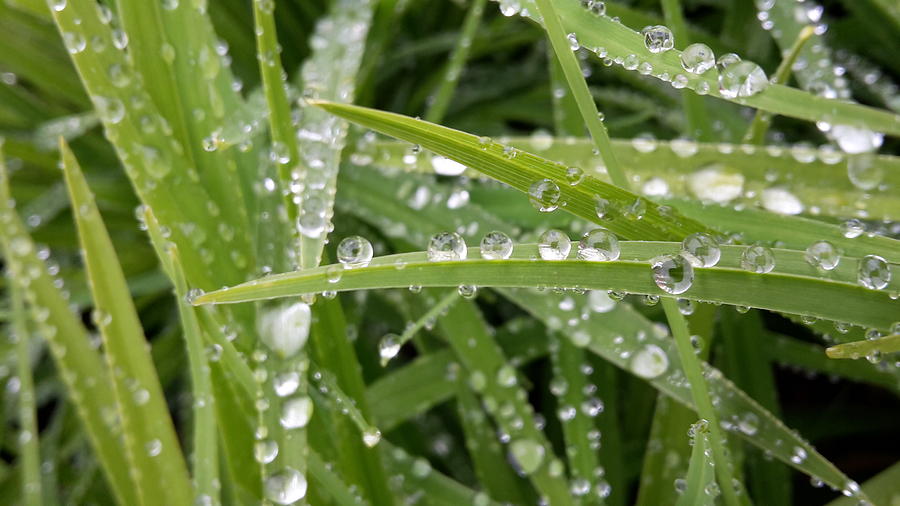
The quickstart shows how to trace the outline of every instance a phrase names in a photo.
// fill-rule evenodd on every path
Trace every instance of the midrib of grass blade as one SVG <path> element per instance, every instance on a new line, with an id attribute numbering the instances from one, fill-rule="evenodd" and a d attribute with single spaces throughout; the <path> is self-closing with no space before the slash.
<path id="1" fill-rule="evenodd" d="M 699 416 L 708 421 L 709 443 L 715 464 L 715 472 L 725 504 L 736 506 L 740 504 L 734 485 L 734 473 L 732 467 L 732 461 L 726 453 L 724 434 L 721 432 L 718 415 L 713 405 L 706 379 L 699 360 L 695 355 L 690 332 L 685 317 L 680 312 L 675 299 L 666 297 L 661 301 L 670 329 L 676 343 L 676 348 L 680 357 L 686 380 L 690 387 L 694 405 Z"/>
<path id="2" fill-rule="evenodd" d="M 885 337 L 869 340 L 846 343 L 828 348 L 826 351 L 828 357 L 834 359 L 844 359 L 844 358 L 857 359 L 863 357 L 881 358 L 878 355 L 900 352 L 900 335 L 894 334 Z"/>
<path id="3" fill-rule="evenodd" d="M 589 262 L 575 259 L 576 251 L 571 251 L 569 260 L 557 261 L 538 260 L 537 244 L 517 244 L 510 260 L 483 260 L 477 248 L 469 248 L 468 260 L 452 262 L 428 262 L 424 252 L 390 255 L 373 259 L 368 267 L 345 271 L 337 282 L 330 281 L 327 266 L 270 276 L 222 290 L 207 293 L 195 299 L 194 304 L 214 304 L 244 302 L 334 290 L 339 291 L 382 288 L 401 288 L 410 286 L 451 287 L 467 284 L 483 287 L 546 287 L 621 290 L 634 294 L 666 295 L 653 282 L 648 261 L 658 255 L 679 253 L 680 243 L 620 241 L 621 257 L 615 262 Z M 774 249 L 776 268 L 766 275 L 740 270 L 740 257 L 746 246 L 721 246 L 722 258 L 715 268 L 695 268 L 692 288 L 679 296 L 687 299 L 753 307 L 850 323 L 868 328 L 887 329 L 892 325 L 897 304 L 887 293 L 900 287 L 900 268 L 891 265 L 893 279 L 885 291 L 869 290 L 856 284 L 856 262 L 848 258 L 826 277 L 806 262 L 804 252 L 791 250 Z"/>
<path id="4" fill-rule="evenodd" d="M 70 399 L 74 405 L 117 501 L 123 504 L 137 504 L 137 499 L 128 470 L 128 465 L 120 447 L 121 442 L 117 416 L 108 417 L 103 414 L 115 411 L 115 401 L 107 369 L 98 353 L 92 346 L 86 330 L 69 308 L 68 302 L 56 287 L 43 262 L 37 257 L 35 245 L 27 233 L 24 224 L 16 214 L 11 201 L 5 164 L 0 156 L 0 238 L 7 267 L 22 290 L 37 328 L 47 341 Z"/>
<path id="5" fill-rule="evenodd" d="M 568 485 L 561 476 L 550 471 L 553 462 L 557 460 L 552 448 L 540 429 L 535 425 L 534 414 L 524 391 L 516 379 L 517 370 L 505 359 L 502 351 L 488 332 L 480 314 L 471 302 L 463 301 L 450 308 L 444 317 L 438 320 L 438 324 L 469 375 L 471 387 L 481 395 L 488 412 L 503 432 L 509 436 L 510 451 L 512 446 L 519 444 L 537 445 L 541 454 L 533 468 L 524 471 L 538 492 L 554 505 L 574 504 Z M 507 383 L 501 383 L 501 376 L 512 375 L 506 378 Z M 507 407 L 511 409 L 511 414 L 503 414 Z M 476 383 L 476 376 L 481 384 Z"/>
<path id="6" fill-rule="evenodd" d="M 613 147 L 629 178 L 639 178 L 641 183 L 657 177 L 666 182 L 672 195 L 678 197 L 698 197 L 689 184 L 693 175 L 704 169 L 718 168 L 724 176 L 742 178 L 742 190 L 751 190 L 758 195 L 774 184 L 768 178 L 775 177 L 774 185 L 786 189 L 798 197 L 807 209 L 816 207 L 823 216 L 843 217 L 856 215 L 860 210 L 855 206 L 862 204 L 873 218 L 896 220 L 900 217 L 900 202 L 888 192 L 865 192 L 852 186 L 847 176 L 847 162 L 861 160 L 860 155 L 838 155 L 825 163 L 828 152 L 807 146 L 756 146 L 748 144 L 652 142 L 647 149 L 633 140 L 613 139 Z M 582 168 L 587 173 L 604 181 L 608 180 L 601 161 L 592 151 L 593 143 L 585 138 L 555 137 L 548 147 L 540 146 L 530 137 L 497 138 L 501 143 L 533 152 L 547 159 Z M 404 163 L 403 157 L 408 154 L 408 144 L 394 141 L 376 142 L 371 155 L 377 167 L 397 167 L 407 171 L 433 173 L 434 169 L 430 156 L 420 154 L 413 163 Z M 900 185 L 900 157 L 877 154 L 871 161 L 884 168 L 884 183 L 890 186 Z M 760 205 L 759 197 L 751 199 L 737 198 L 729 203 Z M 478 176 L 477 168 L 466 170 L 465 175 Z"/>
<path id="7" fill-rule="evenodd" d="M 570 337 L 579 331 L 592 337 L 591 351 L 614 365 L 631 372 L 629 357 L 645 343 L 638 339 L 656 336 L 656 330 L 652 324 L 626 305 L 619 305 L 612 312 L 601 315 L 593 314 L 575 297 L 574 313 L 561 310 L 562 297 L 545 292 L 536 293 L 520 290 L 498 289 L 500 293 L 539 319 L 551 328 L 563 321 L 576 321 L 572 328 L 565 327 L 564 333 Z M 720 413 L 720 419 L 731 421 L 731 430 L 737 428 L 736 421 L 752 412 L 759 420 L 758 430 L 752 433 L 743 432 L 740 434 L 761 449 L 770 451 L 772 455 L 809 475 L 819 477 L 835 487 L 844 488 L 850 481 L 847 477 L 780 421 L 762 408 L 714 369 L 708 369 L 712 392 L 720 401 L 716 406 Z M 371 200 L 358 199 L 357 204 L 348 209 L 362 219 L 377 223 L 392 236 L 397 236 L 400 223 L 407 227 L 400 237 L 404 238 L 412 234 L 426 234 L 438 229 L 453 229 L 453 220 L 464 218 L 464 222 L 477 222 L 488 215 L 472 204 L 459 209 L 450 216 L 441 206 L 427 207 L 415 211 L 405 206 L 389 206 L 397 199 L 379 193 L 372 184 L 362 184 Z M 691 407 L 690 395 L 682 381 L 683 374 L 677 372 L 678 378 L 673 382 L 665 375 L 648 381 L 659 391 L 687 407 Z M 797 464 L 791 461 L 792 445 L 797 445 L 807 452 L 808 458 Z M 671 340 L 660 340 L 655 343 L 665 350 L 672 363 L 674 358 Z M 343 181 L 342 188 L 346 191 L 359 183 L 348 178 Z M 590 314 L 589 320 L 571 320 L 572 314 Z M 509 230 L 510 226 L 497 223 L 490 225 L 500 230 Z M 676 362 L 672 370 L 681 371 Z M 354 192 L 353 196 L 360 196 L 362 192 Z M 618 337 L 622 337 L 622 343 L 617 343 Z"/>
<path id="8" fill-rule="evenodd" d="M 693 444 L 688 471 L 686 478 L 686 488 L 675 504 L 677 506 L 688 506 L 711 505 L 715 504 L 715 495 L 707 493 L 707 487 L 715 478 L 715 471 L 718 466 L 712 455 L 706 453 L 712 449 L 709 438 L 714 436 L 705 432 L 700 431 L 694 426 L 696 431 L 692 440 Z"/>
<path id="9" fill-rule="evenodd" d="M 684 74 L 687 79 L 686 89 L 695 90 L 702 81 L 709 86 L 711 96 L 724 99 L 718 93 L 717 72 L 711 70 L 702 75 L 684 73 L 680 62 L 680 51 L 672 50 L 657 54 L 650 54 L 643 45 L 643 37 L 638 33 L 606 16 L 594 16 L 577 1 L 558 2 L 555 6 L 565 33 L 574 33 L 582 46 L 591 49 L 604 47 L 609 58 L 624 58 L 632 54 L 639 55 L 641 60 L 652 64 L 654 76 L 666 73 L 670 76 Z M 852 103 L 819 97 L 806 92 L 780 85 L 771 85 L 764 91 L 754 96 L 727 100 L 773 113 L 810 121 L 825 121 L 835 124 L 844 124 L 886 133 L 895 136 L 900 135 L 900 116 L 884 111 Z M 537 11 L 534 0 L 521 0 L 522 12 L 527 12 L 532 18 Z M 793 42 L 796 34 L 792 34 L 789 40 Z"/>
<path id="10" fill-rule="evenodd" d="M 793 44 L 779 65 L 774 76 L 771 78 L 773 83 L 787 85 L 794 65 L 806 43 L 814 33 L 813 26 L 806 26 L 799 33 Z M 758 109 L 747 132 L 744 137 L 744 141 L 751 144 L 763 144 L 773 116 Z"/>
<path id="11" fill-rule="evenodd" d="M 487 0 L 472 0 L 461 29 L 459 39 L 450 56 L 437 89 L 431 99 L 430 105 L 425 114 L 425 119 L 431 122 L 440 123 L 448 109 L 470 51 L 473 40 L 482 18 Z"/>
<path id="12" fill-rule="evenodd" d="M 535 0 L 538 10 L 543 18 L 550 42 L 558 60 L 571 92 L 589 132 L 602 157 L 613 184 L 623 189 L 628 189 L 628 182 L 611 146 L 609 135 L 599 116 L 599 112 L 582 73 L 553 5 L 552 0 Z"/>
<path id="13" fill-rule="evenodd" d="M 42 504 L 41 464 L 34 380 L 32 373 L 31 344 L 32 340 L 27 327 L 24 303 L 21 289 L 11 278 L 7 290 L 10 298 L 11 322 L 11 331 L 15 341 L 16 369 L 19 384 L 18 397 L 19 443 L 19 463 L 21 478 L 23 504 L 27 506 L 38 506 Z"/>
<path id="14" fill-rule="evenodd" d="M 326 237 L 331 227 L 336 180 L 349 124 L 342 120 L 336 120 L 324 112 L 313 107 L 304 107 L 297 133 L 303 164 L 298 221 L 301 242 L 299 266 L 303 268 L 319 265 Z M 356 88 L 355 83 L 361 63 L 373 9 L 373 0 L 340 0 L 332 5 L 329 16 L 318 23 L 313 38 L 321 44 L 304 64 L 301 74 L 305 94 L 315 98 L 347 103 L 352 102 Z"/>
<path id="15" fill-rule="evenodd" d="M 104 342 L 104 347 L 122 426 L 127 458 L 131 464 L 129 468 L 136 485 L 136 493 L 141 503 L 150 504 L 162 497 L 167 503 L 186 504 L 192 500 L 191 488 L 185 463 L 164 396 L 151 359 L 140 323 L 110 239 L 77 162 L 65 142 L 61 140 L 60 149 L 65 177 L 68 186 L 86 269 L 94 300 L 94 316 Z"/>
<path id="16" fill-rule="evenodd" d="M 757 341 L 765 333 L 760 316 L 755 311 L 742 316 L 736 312 L 726 310 L 722 312 L 720 324 L 721 328 L 720 336 L 724 346 L 723 361 L 725 371 L 735 384 L 775 416 L 780 417 L 781 413 L 777 397 L 777 388 L 772 371 L 772 357 L 766 353 L 766 348 Z M 752 479 L 748 488 L 756 502 L 773 506 L 791 504 L 791 483 L 787 468 L 779 463 L 770 461 L 758 452 L 745 454 L 744 463 Z"/>
<path id="17" fill-rule="evenodd" d="M 568 339 L 551 336 L 552 342 L 550 353 L 553 366 L 553 381 L 565 385 L 563 393 L 554 393 L 558 399 L 558 415 L 563 431 L 566 453 L 569 463 L 569 470 L 573 487 L 580 489 L 583 482 L 588 484 L 588 493 L 581 500 L 586 504 L 606 504 L 602 496 L 596 493 L 600 480 L 596 472 L 599 464 L 597 456 L 598 451 L 592 447 L 590 434 L 595 428 L 593 417 L 599 413 L 589 414 L 588 411 L 598 409 L 589 403 L 594 400 L 585 393 L 585 387 L 589 384 L 586 375 L 582 369 L 587 360 L 584 350 L 576 346 Z"/>
<path id="18" fill-rule="evenodd" d="M 685 236 L 705 229 L 701 224 L 675 216 L 664 216 L 657 205 L 644 199 L 646 210 L 641 219 L 624 219 L 618 215 L 631 206 L 639 197 L 627 191 L 586 175 L 583 181 L 572 187 L 566 177 L 567 167 L 526 152 L 507 147 L 487 139 L 400 115 L 361 107 L 324 102 L 315 102 L 319 107 L 356 123 L 415 144 L 463 164 L 526 193 L 532 184 L 544 178 L 552 180 L 561 190 L 560 202 L 566 202 L 565 210 L 589 221 L 600 223 L 610 230 L 625 237 L 635 237 L 665 239 L 681 239 Z M 605 198 L 616 211 L 617 218 L 603 222 L 596 215 L 595 197 Z"/>
<path id="19" fill-rule="evenodd" d="M 687 91 L 681 91 L 683 106 L 689 128 L 689 137 L 704 141 L 714 140 L 716 136 L 709 117 L 704 100 L 700 95 Z M 678 46 L 687 47 L 691 42 L 682 10 L 679 0 L 662 0 L 662 6 L 666 23 L 672 31 Z"/>

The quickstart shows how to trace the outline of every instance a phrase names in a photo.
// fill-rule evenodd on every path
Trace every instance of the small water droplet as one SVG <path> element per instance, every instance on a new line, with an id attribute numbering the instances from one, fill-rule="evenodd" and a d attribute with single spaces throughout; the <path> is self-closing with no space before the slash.
<path id="1" fill-rule="evenodd" d="M 308 424 L 313 412 L 313 401 L 308 397 L 302 396 L 287 400 L 282 407 L 280 422 L 283 427 L 288 430 L 302 428 Z"/>
<path id="2" fill-rule="evenodd" d="M 668 356 L 664 350 L 658 346 L 654 345 L 647 345 L 633 355 L 630 364 L 630 368 L 632 372 L 640 377 L 647 379 L 657 378 L 668 370 L 669 361 Z"/>
<path id="3" fill-rule="evenodd" d="M 870 289 L 881 290 L 888 286 L 890 282 L 892 274 L 889 263 L 883 258 L 876 255 L 868 255 L 860 259 L 858 267 L 858 280 L 860 285 Z"/>
<path id="4" fill-rule="evenodd" d="M 545 454 L 545 449 L 542 445 L 535 441 L 530 439 L 518 439 L 510 443 L 509 448 L 512 455 L 522 472 L 526 474 L 531 474 L 538 470 L 544 460 Z"/>

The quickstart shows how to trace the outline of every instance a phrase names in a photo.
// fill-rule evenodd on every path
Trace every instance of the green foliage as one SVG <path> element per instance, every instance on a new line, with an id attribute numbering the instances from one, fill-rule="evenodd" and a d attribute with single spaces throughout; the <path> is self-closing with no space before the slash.
<path id="1" fill-rule="evenodd" d="M 4 432 L 0 500 L 3 504 L 338 504 L 476 504 L 681 505 L 892 504 L 898 500 L 894 421 L 900 384 L 898 362 L 900 171 L 900 96 L 897 92 L 900 13 L 888 0 L 770 1 L 513 0 L 454 2 L 410 0 L 115 0 L 0 0 L 0 244 L 4 265 L 0 350 Z M 735 95 L 719 90 L 724 63 L 697 75 L 681 64 L 691 42 L 706 43 L 717 56 L 734 51 L 773 77 Z M 660 262 L 682 259 L 692 234 L 708 234 L 722 255 L 716 262 L 664 271 Z M 593 260 L 577 239 L 598 228 L 618 237 L 615 259 Z M 460 235 L 455 257 L 436 259 L 431 237 L 444 231 Z M 673 34 L 663 51 L 651 51 L 641 27 L 667 24 Z M 571 249 L 551 256 L 541 235 L 551 228 L 572 239 Z M 493 256 L 485 235 L 496 230 L 511 238 L 511 250 Z M 752 270 L 747 254 L 760 245 L 774 264 Z M 679 274 L 688 281 L 683 291 L 670 288 Z M 795 473 L 828 490 L 805 487 Z"/>

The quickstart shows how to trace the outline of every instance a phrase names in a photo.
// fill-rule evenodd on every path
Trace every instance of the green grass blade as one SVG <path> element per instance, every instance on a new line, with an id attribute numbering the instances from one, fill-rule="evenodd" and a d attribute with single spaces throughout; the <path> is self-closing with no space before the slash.
<path id="1" fill-rule="evenodd" d="M 27 506 L 38 506 L 42 504 L 41 464 L 36 400 L 31 356 L 32 340 L 27 327 L 24 303 L 21 289 L 11 279 L 8 288 L 12 321 L 12 335 L 15 341 L 16 369 L 19 382 L 18 400 L 18 410 L 20 429 L 18 440 L 20 441 L 19 460 L 22 478 L 23 504 Z"/>
<path id="2" fill-rule="evenodd" d="M 900 115 L 852 103 L 819 97 L 806 92 L 780 85 L 770 85 L 765 91 L 751 97 L 727 100 L 773 113 L 810 121 L 824 121 L 870 129 L 896 136 L 900 135 Z M 680 61 L 680 51 L 672 50 L 657 54 L 650 54 L 645 48 L 641 34 L 607 16 L 594 16 L 577 1 L 557 2 L 555 8 L 565 33 L 574 33 L 582 46 L 597 51 L 601 48 L 605 50 L 607 57 L 621 62 L 631 54 L 639 55 L 639 62 L 648 62 L 653 66 L 653 76 L 685 74 Z M 718 90 L 717 73 L 712 70 L 702 75 L 687 74 L 686 89 L 696 90 L 701 83 L 709 87 L 711 97 L 723 98 L 714 90 Z M 527 13 L 532 17 L 538 12 L 534 0 L 522 0 L 520 13 Z M 789 44 L 796 38 L 795 33 L 790 35 Z"/>
<path id="3" fill-rule="evenodd" d="M 113 388 L 122 422 L 126 453 L 130 463 L 129 469 L 136 484 L 136 493 L 142 503 L 149 504 L 161 495 L 168 503 L 185 504 L 191 501 L 192 495 L 185 463 L 160 384 L 146 345 L 144 334 L 110 239 L 77 162 L 65 142 L 61 141 L 62 162 L 94 301 L 94 317 L 104 341 L 105 353 L 110 371 L 122 371 L 112 374 Z"/>
<path id="4" fill-rule="evenodd" d="M 715 495 L 708 492 L 709 484 L 714 483 L 716 470 L 719 466 L 713 457 L 709 455 L 711 447 L 710 439 L 711 435 L 707 433 L 700 422 L 691 427 L 693 434 L 692 441 L 693 447 L 691 451 L 690 463 L 685 481 L 686 488 L 677 501 L 676 506 L 715 505 Z"/>
<path id="5" fill-rule="evenodd" d="M 103 416 L 115 412 L 115 400 L 106 365 L 91 344 L 88 334 L 78 318 L 71 312 L 68 301 L 54 284 L 54 279 L 47 271 L 47 266 L 37 257 L 35 244 L 26 232 L 25 225 L 16 215 L 10 196 L 5 165 L 0 158 L 0 223 L 4 223 L 0 233 L 5 258 L 14 278 L 22 290 L 38 329 L 47 341 L 69 395 L 69 400 L 73 403 L 84 426 L 89 439 L 117 501 L 124 504 L 136 504 L 137 499 L 128 472 L 128 466 L 121 450 L 117 416 Z"/>
<path id="6" fill-rule="evenodd" d="M 656 256 L 680 252 L 680 243 L 623 242 L 619 260 L 614 262 L 589 262 L 575 259 L 575 252 L 565 261 L 536 260 L 539 251 L 534 243 L 517 245 L 510 260 L 481 260 L 478 248 L 469 248 L 468 260 L 453 262 L 428 262 L 425 252 L 391 255 L 374 259 L 368 267 L 345 271 L 337 282 L 331 281 L 327 266 L 270 276 L 199 296 L 194 304 L 235 303 L 335 290 L 340 291 L 379 288 L 401 288 L 415 285 L 453 287 L 466 284 L 485 287 L 519 287 L 550 286 L 564 288 L 619 290 L 634 294 L 665 295 L 654 283 L 647 262 Z M 856 264 L 848 258 L 825 278 L 804 260 L 804 252 L 774 249 L 776 268 L 770 274 L 758 274 L 739 269 L 743 246 L 721 246 L 722 257 L 716 268 L 695 268 L 693 285 L 680 297 L 701 301 L 711 301 L 844 321 L 869 328 L 886 329 L 892 325 L 897 304 L 886 291 L 869 290 L 856 284 Z M 894 280 L 888 287 L 888 292 L 900 286 L 900 267 L 891 266 Z M 593 275 L 586 280 L 583 272 L 588 266 Z M 805 297 L 797 298 L 795 293 L 804 293 Z"/>
<path id="7" fill-rule="evenodd" d="M 872 504 L 887 505 L 892 505 L 898 500 L 897 484 L 897 480 L 900 479 L 900 462 L 894 464 L 866 482 L 862 486 L 863 491 L 872 498 Z M 826 506 L 853 506 L 858 504 L 857 498 L 852 497 L 841 497 L 826 504 Z"/>
<path id="8" fill-rule="evenodd" d="M 687 429 L 696 418 L 696 413 L 661 393 L 657 397 L 653 421 L 649 437 L 650 441 L 659 441 L 660 445 L 648 446 L 643 462 L 636 506 L 652 506 L 660 504 L 675 504 L 679 497 L 675 487 L 675 480 L 681 479 L 685 476 L 691 454 L 691 450 L 686 437 Z"/>
<path id="9" fill-rule="evenodd" d="M 350 506 L 357 505 L 359 502 L 355 495 L 332 469 L 328 463 L 324 461 L 315 451 L 309 451 L 307 456 L 308 470 L 314 484 L 316 484 L 318 489 L 324 492 L 339 506 Z"/>
<path id="10" fill-rule="evenodd" d="M 900 352 L 900 335 L 896 334 L 871 340 L 851 342 L 828 348 L 826 351 L 828 358 L 839 359 L 847 358 L 856 359 L 862 357 L 870 358 L 873 360 L 879 360 L 881 354 Z"/>

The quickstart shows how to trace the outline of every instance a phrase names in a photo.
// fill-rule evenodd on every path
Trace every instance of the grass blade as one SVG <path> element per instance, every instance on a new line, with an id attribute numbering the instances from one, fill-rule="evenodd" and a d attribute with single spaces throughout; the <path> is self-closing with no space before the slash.
<path id="1" fill-rule="evenodd" d="M 144 335 L 110 239 L 77 162 L 65 142 L 61 141 L 62 162 L 85 262 L 95 304 L 94 317 L 104 341 L 105 354 L 111 371 L 122 371 L 122 377 L 117 373 L 112 375 L 113 389 L 116 395 L 116 404 L 123 423 L 126 454 L 131 464 L 129 468 L 136 485 L 136 493 L 142 503 L 149 503 L 161 494 L 168 503 L 183 504 L 190 502 L 192 496 L 184 459 L 151 358 L 145 344 Z"/>
<path id="2" fill-rule="evenodd" d="M 719 466 L 713 457 L 709 453 L 712 446 L 709 439 L 713 436 L 706 433 L 706 429 L 712 427 L 699 422 L 691 427 L 693 445 L 688 472 L 685 482 L 686 487 L 675 506 L 715 505 L 715 495 L 708 492 L 710 483 L 714 483 L 715 477 L 715 471 Z"/>
<path id="3" fill-rule="evenodd" d="M 882 354 L 900 352 L 900 335 L 895 334 L 873 340 L 859 341 L 846 343 L 828 348 L 826 351 L 828 357 L 834 359 L 850 358 L 854 359 L 865 357 L 875 361 L 879 360 Z"/>

